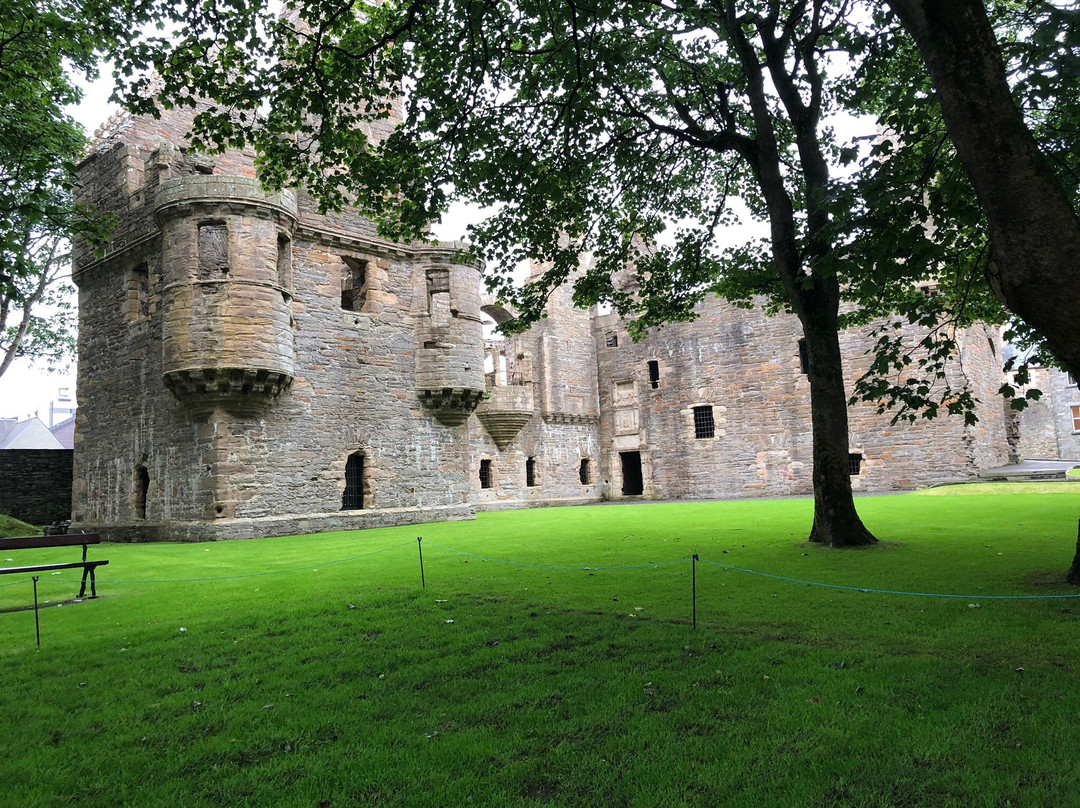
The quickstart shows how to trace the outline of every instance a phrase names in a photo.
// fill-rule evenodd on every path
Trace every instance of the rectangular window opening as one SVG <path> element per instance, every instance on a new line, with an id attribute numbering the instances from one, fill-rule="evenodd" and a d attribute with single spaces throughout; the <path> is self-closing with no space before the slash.
<path id="1" fill-rule="evenodd" d="M 652 360 L 648 362 L 648 374 L 651 389 L 658 389 L 660 376 L 658 361 Z"/>
<path id="2" fill-rule="evenodd" d="M 695 439 L 710 439 L 715 437 L 715 425 L 712 405 L 700 406 L 693 408 Z"/>
<path id="3" fill-rule="evenodd" d="M 862 453 L 849 453 L 849 474 L 852 476 L 856 476 L 860 475 L 863 461 L 863 457 Z"/>
<path id="4" fill-rule="evenodd" d="M 207 222 L 199 225 L 198 230 L 199 280 L 218 280 L 229 273 L 228 232 L 226 224 L 222 222 Z"/>
<path id="5" fill-rule="evenodd" d="M 342 278 L 341 295 L 341 308 L 350 311 L 361 311 L 366 301 L 368 291 L 367 284 L 367 262 L 353 257 L 342 256 L 342 260 L 346 267 Z"/>
<path id="6" fill-rule="evenodd" d="M 534 487 L 537 485 L 536 466 L 536 457 L 528 457 L 526 461 L 526 487 Z"/>
<path id="7" fill-rule="evenodd" d="M 591 484 L 591 466 L 589 458 L 584 458 L 580 460 L 579 469 L 579 480 L 582 485 L 586 485 Z"/>
<path id="8" fill-rule="evenodd" d="M 605 342 L 607 347 L 618 347 L 618 336 L 616 332 L 608 332 L 605 338 Z"/>
<path id="9" fill-rule="evenodd" d="M 488 489 L 492 488 L 493 479 L 492 472 L 492 461 L 489 459 L 482 459 L 480 463 L 479 475 L 480 485 L 482 489 Z"/>
<path id="10" fill-rule="evenodd" d="M 1080 405 L 1071 405 L 1071 413 L 1073 424 L 1073 432 L 1075 433 L 1080 432 Z"/>
<path id="11" fill-rule="evenodd" d="M 348 457 L 345 469 L 345 488 L 343 493 L 342 510 L 358 510 L 364 508 L 364 454 L 355 452 Z"/>

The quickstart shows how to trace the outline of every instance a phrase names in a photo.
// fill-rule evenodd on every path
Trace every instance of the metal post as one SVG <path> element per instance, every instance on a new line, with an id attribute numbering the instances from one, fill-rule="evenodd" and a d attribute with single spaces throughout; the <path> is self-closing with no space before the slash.
<path id="1" fill-rule="evenodd" d="M 696 630 L 696 563 L 699 557 L 696 553 L 692 555 L 692 627 Z"/>
<path id="2" fill-rule="evenodd" d="M 37 583 L 40 577 L 35 575 L 36 576 L 32 576 L 34 599 L 35 623 L 37 645 L 40 649 L 40 634 L 39 611 L 37 588 Z"/>
<path id="3" fill-rule="evenodd" d="M 424 573 L 422 550 L 422 536 L 417 537 L 421 576 L 422 588 L 426 588 Z"/>

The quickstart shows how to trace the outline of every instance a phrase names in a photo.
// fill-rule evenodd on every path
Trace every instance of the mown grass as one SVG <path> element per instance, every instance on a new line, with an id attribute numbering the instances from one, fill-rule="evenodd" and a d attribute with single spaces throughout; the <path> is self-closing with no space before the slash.
<path id="1" fill-rule="evenodd" d="M 1001 600 L 990 596 L 1073 594 L 1060 582 L 1075 545 L 1080 496 L 1064 483 L 1050 492 L 1008 485 L 859 499 L 860 513 L 883 542 L 867 550 L 835 552 L 802 543 L 812 511 L 808 500 L 606 506 L 483 514 L 474 522 L 216 544 L 100 546 L 100 599 L 42 609 L 42 650 L 35 650 L 27 581 L 0 588 L 0 679 L 6 731 L 0 734 L 0 803 L 11 806 L 526 806 L 1058 806 L 1076 804 L 1074 752 L 1080 742 L 1075 599 Z M 56 603 L 78 591 L 74 574 L 39 580 L 40 596 Z M 962 598 L 892 595 L 810 586 L 783 578 L 861 588 L 966 595 Z M 697 553 L 697 630 L 691 628 L 691 554 Z M 421 589 L 416 535 L 423 535 L 426 587 Z"/>

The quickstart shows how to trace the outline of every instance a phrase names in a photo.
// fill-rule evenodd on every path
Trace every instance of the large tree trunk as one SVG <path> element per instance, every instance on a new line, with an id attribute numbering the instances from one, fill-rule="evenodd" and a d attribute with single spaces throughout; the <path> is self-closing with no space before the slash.
<path id="1" fill-rule="evenodd" d="M 868 545 L 878 540 L 866 529 L 856 511 L 850 479 L 847 395 L 842 370 L 842 360 L 837 327 L 837 308 L 825 306 L 821 309 L 809 308 L 802 316 L 809 362 L 813 451 L 814 522 L 808 539 L 833 548 Z"/>
<path id="2" fill-rule="evenodd" d="M 886 0 L 915 40 L 937 90 L 948 131 L 990 223 L 991 265 L 988 274 L 992 287 L 1007 307 L 1040 332 L 1075 378 L 1080 378 L 1080 330 L 1077 326 L 1077 314 L 1080 310 L 1080 220 L 1032 135 L 1010 93 L 1004 63 L 982 0 Z"/>
<path id="3" fill-rule="evenodd" d="M 1072 564 L 1069 571 L 1066 576 L 1066 582 L 1075 585 L 1080 586 L 1080 523 L 1078 523 L 1078 535 L 1075 552 Z"/>

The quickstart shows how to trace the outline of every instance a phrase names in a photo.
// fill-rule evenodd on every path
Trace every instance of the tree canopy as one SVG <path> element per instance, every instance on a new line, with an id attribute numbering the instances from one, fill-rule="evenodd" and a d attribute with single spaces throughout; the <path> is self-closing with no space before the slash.
<path id="1" fill-rule="evenodd" d="M 116 41 L 109 6 L 95 3 L 52 2 L 47 4 L 22 0 L 14 0 L 0 19 L 0 376 L 17 356 L 41 357 L 52 363 L 70 356 L 74 350 L 73 323 L 62 293 L 67 257 L 66 239 L 72 231 L 94 240 L 102 235 L 104 223 L 92 212 L 74 205 L 75 164 L 85 151 L 86 139 L 81 126 L 65 112 L 65 106 L 78 102 L 82 94 L 72 74 L 94 75 L 102 49 Z"/>

